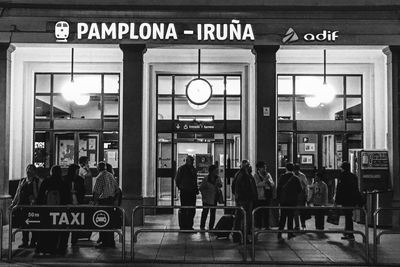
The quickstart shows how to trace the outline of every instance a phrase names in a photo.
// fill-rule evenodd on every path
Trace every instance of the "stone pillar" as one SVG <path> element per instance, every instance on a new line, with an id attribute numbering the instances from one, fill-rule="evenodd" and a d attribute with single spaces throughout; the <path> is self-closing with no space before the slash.
<path id="1" fill-rule="evenodd" d="M 390 163 L 390 173 L 393 190 L 393 198 L 392 207 L 400 207 L 400 173 L 399 169 L 400 157 L 400 144 L 399 140 L 400 136 L 399 126 L 400 128 L 399 119 L 400 106 L 399 108 L 400 98 L 400 46 L 391 46 L 383 50 L 387 57 L 388 87 L 388 147 Z M 400 226 L 400 219 L 398 213 L 394 213 L 393 220 L 393 226 Z"/>
<path id="2" fill-rule="evenodd" d="M 10 140 L 10 92 L 11 70 L 11 53 L 14 49 L 7 43 L 0 43 L 0 123 L 1 127 L 0 132 L 0 209 L 2 209 L 4 218 L 3 223 L 8 221 L 7 209 L 10 204 L 11 197 L 9 194 L 9 162 Z"/>
<path id="3" fill-rule="evenodd" d="M 276 53 L 280 46 L 255 45 L 253 51 L 256 57 L 256 100 L 255 104 L 256 112 L 256 138 L 255 142 L 256 156 L 256 161 L 265 161 L 269 171 L 274 178 L 277 176 L 277 102 L 276 79 Z"/>
<path id="4" fill-rule="evenodd" d="M 121 44 L 120 47 L 123 52 L 123 79 L 122 102 L 122 123 L 121 130 L 122 170 L 120 175 L 122 182 L 122 187 L 123 197 L 122 206 L 125 210 L 127 215 L 127 224 L 131 222 L 131 213 L 133 208 L 137 205 L 143 205 L 142 182 L 142 148 L 143 144 L 142 140 L 143 130 L 142 122 L 143 98 L 143 55 L 146 49 L 145 45 L 139 44 Z M 140 225 L 144 222 L 141 210 L 135 217 L 135 224 Z"/>

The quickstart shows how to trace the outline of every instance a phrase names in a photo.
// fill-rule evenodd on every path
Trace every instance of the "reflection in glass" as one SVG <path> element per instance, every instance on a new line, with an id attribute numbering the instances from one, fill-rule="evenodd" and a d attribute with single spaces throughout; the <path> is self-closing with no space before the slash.
<path id="1" fill-rule="evenodd" d="M 339 120 L 343 119 L 341 114 L 343 113 L 343 98 L 339 97 L 335 98 L 331 103 L 327 104 L 321 104 L 317 107 L 312 108 L 308 106 L 305 102 L 304 97 L 296 97 L 296 104 L 295 108 L 296 114 L 296 119 L 299 120 Z"/>
<path id="2" fill-rule="evenodd" d="M 158 198 L 157 201 L 157 205 L 164 206 L 162 205 L 167 206 L 171 205 L 171 198 L 172 194 L 171 185 L 171 177 L 158 177 L 157 180 L 157 186 L 158 190 L 157 194 Z"/>
<path id="3" fill-rule="evenodd" d="M 104 98 L 104 117 L 107 118 L 118 118 L 119 112 L 119 96 L 113 95 L 104 95 L 103 100 Z"/>
<path id="4" fill-rule="evenodd" d="M 226 81 L 226 94 L 229 95 L 240 95 L 241 93 L 241 77 L 239 76 L 227 76 Z"/>
<path id="5" fill-rule="evenodd" d="M 54 118 L 61 119 L 101 119 L 101 104 L 99 96 L 90 96 L 90 99 L 87 105 L 78 105 L 74 102 L 66 101 L 63 96 L 54 96 L 53 98 Z"/>
<path id="6" fill-rule="evenodd" d="M 35 83 L 36 89 L 36 93 L 50 93 L 51 77 L 51 75 L 49 74 L 37 74 L 35 75 L 36 81 L 36 85 Z"/>
<path id="7" fill-rule="evenodd" d="M 226 97 L 226 119 L 229 120 L 240 120 L 241 111 L 240 108 L 240 97 Z"/>
<path id="8" fill-rule="evenodd" d="M 293 118 L 293 113 L 292 115 L 293 108 L 293 104 L 292 97 L 278 97 L 278 119 L 281 120 L 292 120 Z"/>
<path id="9" fill-rule="evenodd" d="M 172 153 L 172 140 L 171 142 L 172 135 L 167 133 L 160 133 L 159 132 L 157 141 L 158 147 L 158 168 L 172 168 L 172 161 L 171 157 Z"/>
<path id="10" fill-rule="evenodd" d="M 278 167 L 281 168 L 285 168 L 287 163 L 289 162 L 293 162 L 293 157 L 292 159 L 293 151 L 293 133 L 288 133 L 278 132 L 277 139 L 278 137 L 278 150 L 277 154 L 278 158 Z"/>
<path id="11" fill-rule="evenodd" d="M 74 74 L 74 83 L 78 91 L 82 94 L 94 93 L 101 94 L 101 74 L 95 75 L 96 74 L 90 75 Z M 70 74 L 54 74 L 54 89 L 53 89 L 55 93 L 62 93 L 65 88 L 70 85 L 71 79 Z"/>
<path id="12" fill-rule="evenodd" d="M 293 94 L 293 81 L 292 76 L 283 76 L 279 75 L 278 78 L 278 94 Z"/>
<path id="13" fill-rule="evenodd" d="M 362 111 L 361 98 L 346 98 L 346 118 L 347 120 L 360 121 L 362 120 Z"/>
<path id="14" fill-rule="evenodd" d="M 227 156 L 226 162 L 227 166 L 227 169 L 231 169 L 240 168 L 241 158 L 241 137 L 239 133 L 238 134 L 230 133 L 231 134 L 227 134 L 226 138 Z"/>
<path id="15" fill-rule="evenodd" d="M 119 137 L 118 132 L 104 132 L 103 136 L 104 156 L 104 161 L 112 165 L 113 168 L 116 169 L 119 167 Z"/>
<path id="16" fill-rule="evenodd" d="M 50 119 L 51 115 L 51 109 L 50 96 L 36 96 L 35 101 L 35 119 Z"/>

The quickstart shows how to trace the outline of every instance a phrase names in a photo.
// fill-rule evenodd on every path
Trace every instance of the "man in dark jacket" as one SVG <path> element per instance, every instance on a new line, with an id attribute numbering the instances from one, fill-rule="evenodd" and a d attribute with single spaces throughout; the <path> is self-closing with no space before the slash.
<path id="1" fill-rule="evenodd" d="M 235 184 L 235 191 L 236 205 L 243 208 L 246 212 L 246 231 L 250 234 L 252 213 L 254 203 L 257 199 L 257 190 L 256 185 L 254 179 L 251 174 L 252 169 L 248 161 L 243 161 L 241 169 L 239 173 L 237 174 Z M 243 229 L 243 214 L 239 210 L 236 214 L 236 217 L 234 225 L 236 230 Z M 240 241 L 236 239 L 238 238 L 234 238 L 234 241 Z"/>
<path id="2" fill-rule="evenodd" d="M 335 203 L 344 207 L 349 207 L 354 206 L 358 204 L 359 191 L 358 186 L 358 181 L 357 176 L 350 172 L 350 164 L 347 162 L 343 162 L 341 166 L 341 173 L 338 180 L 337 188 L 336 192 Z M 352 218 L 353 214 L 353 210 L 344 210 L 345 218 L 345 231 L 353 231 L 353 220 Z M 348 240 L 354 240 L 354 234 L 345 234 L 341 239 Z"/>
<path id="3" fill-rule="evenodd" d="M 187 156 L 185 164 L 178 168 L 177 174 L 175 179 L 177 187 L 180 191 L 181 206 L 196 206 L 196 196 L 199 192 L 197 182 L 197 170 L 193 167 L 194 159 L 192 156 Z M 181 219 L 180 226 L 182 230 L 193 230 L 193 221 L 195 214 L 195 209 L 183 209 L 179 211 L 181 214 Z"/>
<path id="4" fill-rule="evenodd" d="M 284 207 L 293 207 L 297 206 L 298 196 L 301 192 L 302 188 L 298 178 L 293 174 L 294 166 L 292 163 L 286 163 L 286 172 L 279 177 L 277 188 L 277 197 L 280 205 Z M 294 209 L 281 209 L 280 217 L 279 222 L 279 229 L 282 230 L 284 229 L 287 218 L 287 226 L 288 230 L 293 230 Z M 288 233 L 288 237 L 289 239 L 295 236 L 293 233 Z M 282 234 L 278 232 L 278 239 L 282 238 Z"/>

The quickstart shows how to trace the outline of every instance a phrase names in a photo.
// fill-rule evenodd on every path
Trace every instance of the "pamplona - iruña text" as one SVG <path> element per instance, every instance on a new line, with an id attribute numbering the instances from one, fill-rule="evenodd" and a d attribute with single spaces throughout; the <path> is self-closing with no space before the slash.
<path id="1" fill-rule="evenodd" d="M 95 39 L 99 40 L 112 39 L 119 40 L 123 39 L 140 40 L 177 40 L 178 36 L 176 28 L 174 23 L 98 23 L 87 23 L 79 22 L 77 25 L 77 39 Z M 210 23 L 200 24 L 196 24 L 195 31 L 192 29 L 185 29 L 181 34 L 188 35 L 195 35 L 198 41 L 230 41 L 241 41 L 254 40 L 254 32 L 251 24 L 240 24 L 240 20 L 232 20 L 232 22 L 228 24 L 221 23 L 215 24 Z"/>

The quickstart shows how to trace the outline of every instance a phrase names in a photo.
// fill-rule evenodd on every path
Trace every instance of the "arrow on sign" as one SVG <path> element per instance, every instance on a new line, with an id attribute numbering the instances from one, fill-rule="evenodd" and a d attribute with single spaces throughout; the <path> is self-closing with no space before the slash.
<path id="1" fill-rule="evenodd" d="M 24 222 L 28 225 L 31 223 L 40 223 L 40 220 L 29 220 L 29 218 Z"/>

